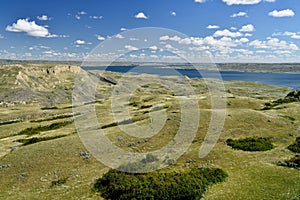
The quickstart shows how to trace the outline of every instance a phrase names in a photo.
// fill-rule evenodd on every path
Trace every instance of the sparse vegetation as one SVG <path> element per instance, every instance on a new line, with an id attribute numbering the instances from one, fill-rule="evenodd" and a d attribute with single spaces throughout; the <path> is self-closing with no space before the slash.
<path id="1" fill-rule="evenodd" d="M 29 136 L 39 134 L 39 133 L 44 131 L 55 130 L 68 125 L 72 123 L 74 121 L 66 121 L 62 122 L 59 122 L 44 126 L 32 127 L 27 128 L 18 133 L 17 135 L 27 135 Z"/>
<path id="2" fill-rule="evenodd" d="M 228 175 L 223 170 L 212 168 L 200 168 L 198 169 L 193 169 L 187 172 L 173 172 L 167 173 L 157 172 L 152 172 L 144 174 L 134 174 L 122 172 L 113 169 L 106 173 L 102 178 L 98 179 L 94 185 L 95 189 L 100 192 L 102 197 L 106 199 L 122 200 L 133 199 L 139 200 L 144 199 L 179 200 L 200 199 L 208 187 L 213 184 L 224 181 Z"/>
<path id="3" fill-rule="evenodd" d="M 60 136 L 44 137 L 35 137 L 27 139 L 20 139 L 15 141 L 22 143 L 23 143 L 24 146 L 40 142 L 45 141 L 51 140 L 67 136 L 65 135 L 58 135 Z"/>
<path id="4" fill-rule="evenodd" d="M 287 147 L 288 149 L 296 153 L 300 153 L 300 137 L 297 137 L 295 143 L 292 144 Z"/>
<path id="5" fill-rule="evenodd" d="M 60 109 L 58 107 L 54 106 L 50 107 L 42 107 L 41 110 L 47 110 Z"/>
<path id="6" fill-rule="evenodd" d="M 62 185 L 66 183 L 68 178 L 66 177 L 62 177 L 64 178 L 58 178 L 57 180 L 53 180 L 51 183 L 51 186 L 50 187 L 58 186 Z"/>
<path id="7" fill-rule="evenodd" d="M 227 145 L 230 146 L 235 149 L 246 151 L 265 151 L 270 150 L 274 147 L 269 138 L 257 137 L 250 137 L 252 138 L 247 138 L 235 140 L 229 139 L 226 140 Z"/>
<path id="8" fill-rule="evenodd" d="M 0 127 L 2 125 L 6 125 L 15 123 L 22 122 L 22 120 L 12 120 L 8 121 L 0 122 Z"/>
<path id="9" fill-rule="evenodd" d="M 50 121 L 59 119 L 63 119 L 73 117 L 73 114 L 69 114 L 65 115 L 62 115 L 56 116 L 49 118 L 40 119 L 36 120 L 32 120 L 29 122 L 39 122 Z"/>

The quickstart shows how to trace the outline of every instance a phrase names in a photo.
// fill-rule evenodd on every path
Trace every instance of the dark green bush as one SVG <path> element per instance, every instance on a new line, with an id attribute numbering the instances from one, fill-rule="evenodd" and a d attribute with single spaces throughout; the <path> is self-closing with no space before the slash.
<path id="1" fill-rule="evenodd" d="M 73 114 L 69 114 L 67 115 L 61 115 L 48 118 L 40 119 L 36 120 L 32 120 L 29 122 L 39 122 L 50 121 L 60 119 L 68 118 L 73 117 Z"/>
<path id="2" fill-rule="evenodd" d="M 45 141 L 51 140 L 63 137 L 65 137 L 65 135 L 61 135 L 59 136 L 47 137 L 43 137 L 39 138 L 35 137 L 27 139 L 20 139 L 15 141 L 23 143 L 24 147 L 26 145 L 28 145 L 40 142 Z"/>
<path id="3" fill-rule="evenodd" d="M 287 148 L 292 151 L 296 153 L 300 153 L 300 137 L 297 137 L 295 143 L 288 146 Z"/>
<path id="4" fill-rule="evenodd" d="M 38 134 L 43 131 L 55 130 L 65 126 L 73 122 L 71 121 L 66 121 L 62 122 L 59 122 L 44 126 L 32 127 L 27 128 L 18 133 L 17 135 L 29 135 L 27 136 Z"/>
<path id="5" fill-rule="evenodd" d="M 252 138 L 236 139 L 238 140 L 227 139 L 226 141 L 227 145 L 233 147 L 231 148 L 247 151 L 266 151 L 271 149 L 275 147 L 274 146 L 271 142 L 269 138 L 257 137 L 250 137 Z"/>
<path id="6" fill-rule="evenodd" d="M 52 107 L 42 107 L 41 110 L 46 110 L 59 109 L 58 107 L 54 106 Z"/>
<path id="7" fill-rule="evenodd" d="M 94 185 L 96 191 L 100 192 L 102 197 L 106 199 L 123 200 L 134 199 L 138 200 L 147 199 L 174 200 L 189 200 L 200 199 L 206 190 L 208 186 L 212 185 L 212 184 L 224 181 L 227 176 L 225 172 L 220 169 L 208 168 L 201 168 L 181 173 L 175 172 L 165 173 L 153 172 L 141 174 L 137 174 L 122 172 L 115 170 L 108 171 L 102 178 L 98 179 Z"/>

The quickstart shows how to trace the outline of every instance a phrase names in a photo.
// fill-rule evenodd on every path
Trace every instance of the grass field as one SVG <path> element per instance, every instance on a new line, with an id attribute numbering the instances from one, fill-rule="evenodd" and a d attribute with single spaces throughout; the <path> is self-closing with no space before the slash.
<path id="1" fill-rule="evenodd" d="M 220 168 L 229 174 L 226 181 L 209 188 L 203 199 L 209 200 L 222 199 L 240 199 L 293 200 L 300 199 L 300 172 L 296 169 L 285 167 L 277 166 L 278 161 L 292 158 L 296 154 L 287 149 L 289 145 L 294 143 L 296 138 L 300 136 L 300 103 L 283 104 L 281 109 L 261 110 L 265 103 L 284 97 L 288 92 L 287 88 L 238 81 L 225 83 L 228 98 L 225 123 L 222 133 L 215 147 L 205 158 L 200 159 L 198 153 L 208 129 L 211 114 L 210 105 L 210 96 L 202 80 L 192 79 L 190 84 L 195 87 L 196 95 L 188 98 L 197 98 L 201 112 L 197 135 L 188 150 L 173 164 L 164 169 L 163 172 L 185 170 L 200 166 L 210 166 Z M 85 158 L 80 153 L 88 151 L 82 143 L 76 131 L 74 122 L 67 123 L 63 126 L 52 129 L 42 129 L 34 135 L 18 134 L 23 130 L 40 126 L 49 127 L 53 124 L 60 124 L 71 121 L 72 108 L 70 104 L 56 104 L 57 109 L 40 109 L 45 106 L 38 104 L 16 105 L 0 108 L 0 118 L 2 122 L 21 118 L 20 122 L 0 125 L 0 199 L 101 199 L 99 194 L 92 189 L 94 181 L 108 171 L 107 167 L 93 157 Z M 180 124 L 180 111 L 178 100 L 167 89 L 155 84 L 151 84 L 135 92 L 128 104 L 132 123 L 142 126 L 150 124 L 149 112 L 153 109 L 165 111 L 168 119 L 160 132 L 147 141 L 127 135 L 119 128 L 111 113 L 111 100 L 108 95 L 114 87 L 104 83 L 97 88 L 99 93 L 103 92 L 107 95 L 94 103 L 98 119 L 106 135 L 114 144 L 127 151 L 140 152 L 149 152 L 160 148 L 167 144 L 175 135 Z M 259 152 L 250 152 L 233 149 L 226 144 L 227 139 L 239 139 L 249 137 L 268 137 L 274 146 L 271 150 Z M 33 137 L 51 139 L 24 146 L 16 140 L 27 140 Z M 110 77 L 118 78 L 118 74 L 110 73 Z"/>

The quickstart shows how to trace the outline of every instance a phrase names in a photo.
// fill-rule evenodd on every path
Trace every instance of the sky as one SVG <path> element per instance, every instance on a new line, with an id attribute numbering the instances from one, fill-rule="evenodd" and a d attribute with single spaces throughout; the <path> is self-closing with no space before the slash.
<path id="1" fill-rule="evenodd" d="M 183 45 L 188 45 L 190 49 L 195 55 L 199 49 L 209 52 L 214 62 L 300 62 L 300 11 L 299 0 L 157 0 L 50 0 L 1 0 L 0 5 L 0 59 L 18 59 L 75 60 L 82 61 L 96 48 L 104 42 L 113 38 L 121 40 L 125 39 L 126 32 L 137 28 L 154 27 L 169 29 L 182 33 L 180 36 L 170 35 L 163 31 L 158 40 L 159 45 L 152 45 L 152 55 L 158 48 L 170 48 L 176 43 Z M 134 51 L 138 49 L 132 44 L 123 43 L 121 48 Z M 145 52 L 141 55 L 131 54 L 133 58 L 144 58 Z"/>

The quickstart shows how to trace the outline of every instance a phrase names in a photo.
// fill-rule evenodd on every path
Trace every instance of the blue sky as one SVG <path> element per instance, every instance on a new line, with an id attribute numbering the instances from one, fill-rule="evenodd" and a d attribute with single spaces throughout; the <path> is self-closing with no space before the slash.
<path id="1" fill-rule="evenodd" d="M 165 0 L 114 0 L 110 1 L 98 0 L 43 0 L 3 0 L 0 4 L 0 59 L 39 59 L 62 60 L 81 60 L 103 41 L 113 36 L 120 36 L 124 30 L 146 27 L 161 27 L 176 30 L 188 36 L 175 40 L 170 37 L 163 40 L 165 46 L 169 42 L 176 42 L 197 47 L 201 46 L 211 53 L 215 62 L 300 62 L 300 8 L 298 0 Z"/>

